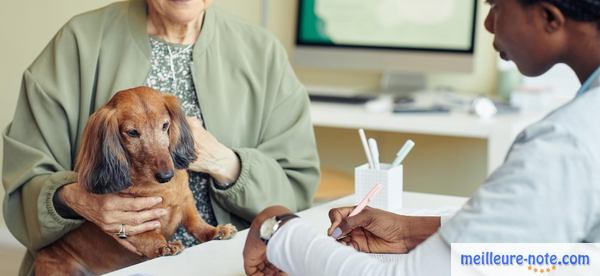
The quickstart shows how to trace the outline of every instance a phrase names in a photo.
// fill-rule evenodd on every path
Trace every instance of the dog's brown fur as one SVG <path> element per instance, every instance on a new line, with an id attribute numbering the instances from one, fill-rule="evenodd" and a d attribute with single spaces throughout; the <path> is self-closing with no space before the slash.
<path id="1" fill-rule="evenodd" d="M 147 87 L 139 87 L 119 92 L 103 107 L 91 116 L 84 131 L 82 145 L 77 158 L 78 185 L 83 185 L 90 192 L 99 194 L 114 193 L 134 197 L 160 196 L 164 200 L 156 207 L 167 208 L 168 214 L 160 219 L 161 228 L 126 238 L 145 256 L 139 256 L 122 247 L 116 240 L 91 222 L 86 222 L 57 241 L 39 251 L 35 261 L 35 270 L 37 275 L 73 275 L 105 273 L 155 257 L 177 254 L 183 250 L 181 242 L 167 242 L 180 223 L 200 242 L 216 239 L 227 239 L 235 235 L 236 229 L 230 224 L 214 227 L 204 222 L 196 209 L 194 199 L 188 185 L 188 176 L 186 170 L 190 162 L 196 159 L 191 132 L 175 96 L 162 94 Z M 157 173 L 165 173 L 170 171 L 175 174 L 167 183 L 159 183 Z M 140 135 L 132 135 L 134 128 Z"/>

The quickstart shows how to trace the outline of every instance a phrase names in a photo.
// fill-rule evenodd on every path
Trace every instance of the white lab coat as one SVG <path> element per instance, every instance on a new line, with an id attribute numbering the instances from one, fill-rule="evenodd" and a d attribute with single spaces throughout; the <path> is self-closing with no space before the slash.
<path id="1" fill-rule="evenodd" d="M 313 229 L 301 219 L 291 220 L 275 234 L 267 248 L 267 257 L 275 265 L 292 275 L 404 275 L 409 276 L 450 275 L 450 242 L 600 242 L 600 67 L 582 87 L 576 98 L 525 130 L 518 136 L 511 148 L 503 165 L 493 173 L 459 212 L 440 228 L 439 232 L 412 251 L 400 262 L 386 264 L 338 243 Z"/>

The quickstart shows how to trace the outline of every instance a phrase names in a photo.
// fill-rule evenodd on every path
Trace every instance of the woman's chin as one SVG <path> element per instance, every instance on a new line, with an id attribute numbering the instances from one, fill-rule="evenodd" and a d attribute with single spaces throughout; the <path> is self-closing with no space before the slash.
<path id="1" fill-rule="evenodd" d="M 202 14 L 203 14 L 203 10 L 200 10 L 196 12 L 188 9 L 184 9 L 186 10 L 177 11 L 169 14 L 168 16 L 170 20 L 171 21 L 183 25 L 192 23 L 200 18 L 201 18 Z"/>
<path id="2" fill-rule="evenodd" d="M 546 68 L 546 67 L 525 66 L 519 64 L 515 62 L 521 74 L 528 77 L 536 77 L 541 75 L 547 72 L 551 67 Z"/>

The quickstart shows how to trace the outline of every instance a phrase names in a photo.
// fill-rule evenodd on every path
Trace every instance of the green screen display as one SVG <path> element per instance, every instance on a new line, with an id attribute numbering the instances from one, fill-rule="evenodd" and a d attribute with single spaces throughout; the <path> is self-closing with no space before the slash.
<path id="1" fill-rule="evenodd" d="M 300 0 L 297 41 L 300 45 L 312 45 L 416 49 L 454 51 L 462 51 L 469 52 L 473 49 L 476 0 L 327 0 Z"/>

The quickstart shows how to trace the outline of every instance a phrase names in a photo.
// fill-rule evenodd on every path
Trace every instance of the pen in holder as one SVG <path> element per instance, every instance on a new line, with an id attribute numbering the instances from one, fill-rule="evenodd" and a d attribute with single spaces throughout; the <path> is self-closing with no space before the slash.
<path id="1" fill-rule="evenodd" d="M 372 207 L 390 211 L 400 210 L 402 208 L 403 184 L 403 166 L 401 165 L 392 167 L 390 164 L 381 164 L 380 170 L 370 169 L 368 163 L 355 168 L 355 194 L 357 198 L 364 198 L 371 189 L 377 184 L 381 184 L 383 189 L 372 199 L 369 205 Z"/>

